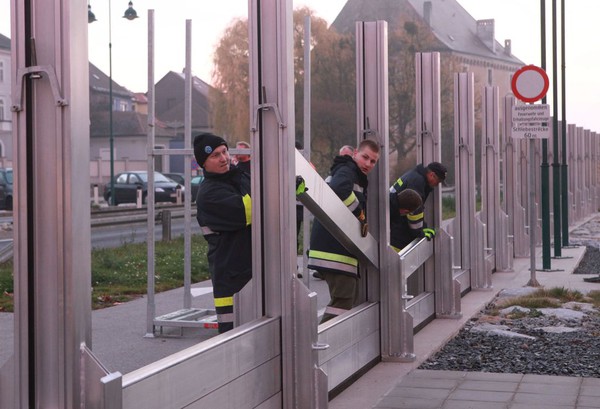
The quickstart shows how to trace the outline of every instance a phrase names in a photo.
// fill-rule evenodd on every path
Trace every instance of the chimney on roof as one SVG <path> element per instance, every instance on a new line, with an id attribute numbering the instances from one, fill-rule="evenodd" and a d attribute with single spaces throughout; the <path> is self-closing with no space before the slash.
<path id="1" fill-rule="evenodd" d="M 495 23 L 494 19 L 487 19 L 483 20 L 477 20 L 477 35 L 490 50 L 495 53 L 496 52 L 495 45 Z"/>
<path id="2" fill-rule="evenodd" d="M 423 17 L 427 25 L 427 26 L 431 27 L 432 7 L 432 2 L 430 1 L 425 1 L 423 5 Z"/>
<path id="3" fill-rule="evenodd" d="M 510 56 L 512 53 L 511 44 L 511 40 L 509 39 L 505 39 L 504 44 L 504 51 L 506 55 Z"/>

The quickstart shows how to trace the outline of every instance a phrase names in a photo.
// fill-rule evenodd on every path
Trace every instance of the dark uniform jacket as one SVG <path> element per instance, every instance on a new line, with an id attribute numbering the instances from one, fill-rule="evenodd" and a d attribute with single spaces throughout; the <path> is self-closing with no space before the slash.
<path id="1" fill-rule="evenodd" d="M 310 269 L 358 277 L 358 260 L 335 239 L 316 218 L 311 231 L 308 266 Z M 326 180 L 332 189 L 354 215 L 358 216 L 366 207 L 366 191 L 368 183 L 367 177 L 357 166 L 351 156 L 336 156 L 330 170 L 330 174 Z"/>
<path id="2" fill-rule="evenodd" d="M 405 189 L 411 189 L 416 191 L 421 197 L 424 204 L 428 196 L 433 189 L 428 185 L 426 176 L 427 170 L 421 163 L 413 169 L 404 174 L 394 183 L 390 189 L 390 244 L 398 250 L 403 248 L 416 238 L 424 238 L 423 229 L 426 225 L 424 221 L 424 209 L 422 206 L 405 216 L 398 214 L 398 206 L 396 198 L 396 194 Z"/>
<path id="3" fill-rule="evenodd" d="M 208 251 L 207 255 L 214 293 L 215 297 L 231 296 L 241 290 L 252 277 L 251 211 L 250 184 L 250 175 L 236 167 L 232 167 L 229 172 L 220 175 L 204 171 L 205 179 L 199 187 L 197 199 L 197 219 L 203 234 L 208 243 Z"/>

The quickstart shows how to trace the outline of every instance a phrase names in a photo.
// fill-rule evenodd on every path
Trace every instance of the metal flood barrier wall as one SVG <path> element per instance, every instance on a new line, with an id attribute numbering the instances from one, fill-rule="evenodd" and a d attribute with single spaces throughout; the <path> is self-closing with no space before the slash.
<path id="1" fill-rule="evenodd" d="M 482 157 L 487 188 L 482 213 L 476 211 L 473 73 L 458 73 L 455 77 L 455 157 L 457 217 L 442 221 L 440 192 L 438 188 L 426 203 L 427 223 L 440 227 L 435 241 L 417 240 L 398 254 L 389 248 L 388 188 L 387 25 L 384 21 L 357 23 L 357 142 L 368 136 L 381 142 L 383 157 L 375 173 L 368 176 L 376 191 L 369 196 L 370 235 L 360 238 L 357 222 L 294 147 L 293 64 L 291 40 L 292 2 L 271 0 L 249 1 L 251 126 L 253 153 L 253 201 L 254 272 L 253 284 L 237 298 L 249 312 L 239 318 L 240 327 L 127 374 L 110 373 L 94 355 L 91 346 L 90 278 L 89 209 L 79 204 L 89 201 L 88 156 L 89 136 L 88 87 L 76 86 L 86 81 L 88 63 L 85 48 L 76 38 L 86 31 L 84 2 L 32 2 L 27 10 L 14 0 L 13 66 L 19 80 L 12 81 L 27 90 L 13 102 L 17 155 L 15 218 L 15 354 L 0 370 L 0 407 L 19 409 L 36 405 L 41 408 L 247 408 L 326 408 L 329 393 L 378 360 L 401 362 L 414 361 L 413 331 L 433 318 L 459 318 L 461 294 L 471 289 L 490 289 L 492 272 L 510 268 L 510 260 L 526 236 L 523 211 L 527 206 L 527 180 L 519 176 L 527 173 L 528 145 L 510 139 L 506 125 L 504 142 L 499 143 L 498 91 L 489 90 Z M 346 314 L 318 327 L 316 295 L 295 277 L 296 257 L 294 178 L 298 173 L 304 177 L 310 190 L 300 199 L 336 236 L 357 253 L 369 285 L 362 288 L 361 304 Z M 418 53 L 416 57 L 417 87 L 417 160 L 424 163 L 440 160 L 440 53 Z M 569 125 L 568 150 L 570 173 L 570 213 L 576 221 L 598 210 L 598 136 L 593 132 Z M 504 122 L 508 123 L 508 114 L 515 98 L 505 97 Z M 502 159 L 507 167 L 509 159 L 516 172 L 499 172 Z M 536 216 L 528 225 L 538 229 Z M 38 35 L 32 49 L 31 33 Z M 505 189 L 500 201 L 498 190 Z"/>

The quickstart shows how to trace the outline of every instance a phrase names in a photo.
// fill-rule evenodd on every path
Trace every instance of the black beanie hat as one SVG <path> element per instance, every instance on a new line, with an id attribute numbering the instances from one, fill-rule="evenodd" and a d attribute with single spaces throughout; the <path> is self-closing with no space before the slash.
<path id="1" fill-rule="evenodd" d="M 431 162 L 427 167 L 430 171 L 434 172 L 440 180 L 442 183 L 446 178 L 447 172 L 447 168 L 442 164 L 438 162 Z"/>
<path id="2" fill-rule="evenodd" d="M 228 146 L 226 141 L 222 138 L 218 136 L 211 133 L 201 133 L 195 136 L 193 145 L 194 147 L 194 155 L 197 162 L 200 167 L 204 167 L 204 164 L 208 156 L 218 147 L 222 145 Z"/>

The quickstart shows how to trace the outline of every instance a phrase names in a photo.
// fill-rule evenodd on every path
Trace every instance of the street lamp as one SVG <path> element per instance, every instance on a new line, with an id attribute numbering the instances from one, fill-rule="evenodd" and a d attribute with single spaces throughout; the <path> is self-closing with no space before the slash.
<path id="1" fill-rule="evenodd" d="M 114 178 L 114 141 L 113 118 L 114 103 L 113 98 L 112 64 L 112 28 L 111 5 L 111 0 L 109 0 L 108 5 L 109 42 L 109 124 L 109 135 L 110 157 L 110 192 L 111 192 L 109 205 L 115 205 Z M 136 12 L 133 8 L 133 2 L 129 0 L 128 7 L 123 16 L 124 19 L 133 20 L 138 17 Z M 95 15 L 91 10 L 91 6 L 88 2 L 88 24 L 97 21 Z"/>

